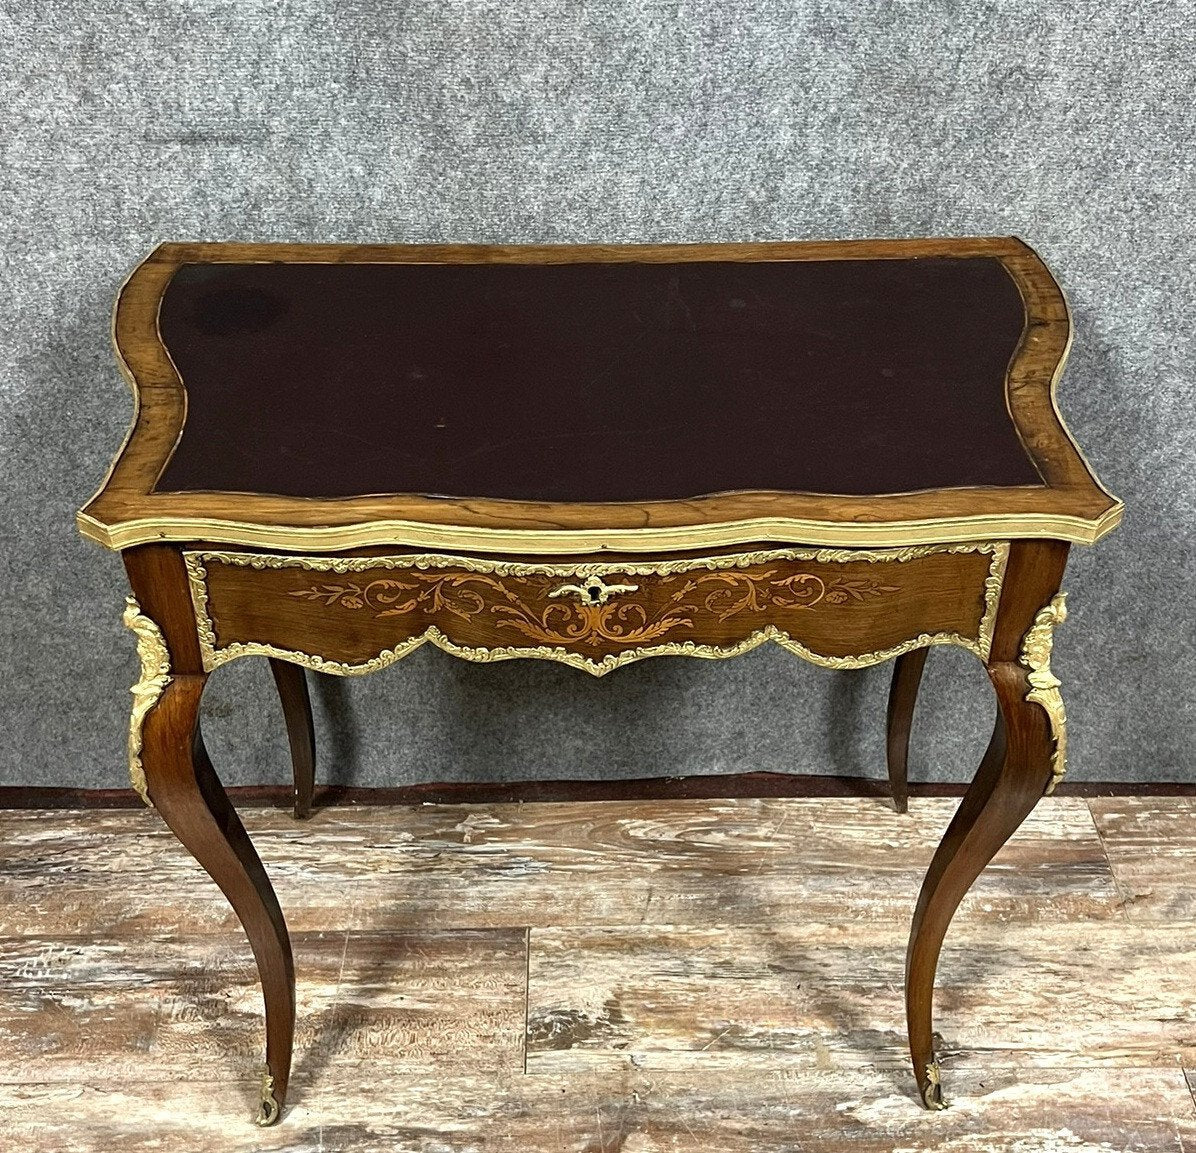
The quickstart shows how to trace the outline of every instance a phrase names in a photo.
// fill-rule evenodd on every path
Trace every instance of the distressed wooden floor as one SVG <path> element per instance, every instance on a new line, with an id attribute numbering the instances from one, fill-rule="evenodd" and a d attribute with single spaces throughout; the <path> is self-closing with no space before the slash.
<path id="1" fill-rule="evenodd" d="M 228 1150 L 647 1153 L 654 1150 L 779 1151 L 1196 1150 L 1196 800 L 1046 799 L 973 890 L 957 917 L 940 965 L 939 1015 L 948 1111 L 930 1115 L 917 1106 L 904 1050 L 901 980 L 907 926 L 921 876 L 957 802 L 918 798 L 904 817 L 873 800 L 666 801 L 326 810 L 304 824 L 269 809 L 243 814 L 291 921 L 301 1010 L 290 1108 L 278 1128 L 253 1128 L 261 1007 L 248 948 L 220 895 L 151 812 L 0 812 L 0 1149 L 13 1153 Z"/>

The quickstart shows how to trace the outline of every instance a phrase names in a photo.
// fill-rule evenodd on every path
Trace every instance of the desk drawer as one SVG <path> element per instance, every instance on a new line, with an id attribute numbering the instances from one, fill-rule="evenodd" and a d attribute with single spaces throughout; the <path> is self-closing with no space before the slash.
<path id="1" fill-rule="evenodd" d="M 880 550 L 777 549 L 694 558 L 634 558 L 572 563 L 511 562 L 440 554 L 365 556 L 291 556 L 244 552 L 185 552 L 206 668 L 213 668 L 237 656 L 259 654 L 287 657 L 323 671 L 346 674 L 382 668 L 426 641 L 471 660 L 495 660 L 523 656 L 561 660 L 597 675 L 649 655 L 731 656 L 771 639 L 819 664 L 848 668 L 873 663 L 920 645 L 952 642 L 987 657 L 1008 547 L 1000 542 Z"/>

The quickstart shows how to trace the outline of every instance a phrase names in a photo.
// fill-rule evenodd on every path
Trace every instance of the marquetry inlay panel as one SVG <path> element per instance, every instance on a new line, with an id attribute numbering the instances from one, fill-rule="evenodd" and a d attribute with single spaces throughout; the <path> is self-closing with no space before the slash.
<path id="1" fill-rule="evenodd" d="M 324 671 L 347 674 L 383 667 L 425 642 L 479 662 L 528 656 L 563 661 L 598 675 L 631 661 L 654 655 L 730 656 L 771 640 L 817 663 L 843 668 L 873 663 L 921 645 L 952 643 L 987 657 L 1008 547 L 1001 542 L 882 550 L 772 550 L 707 557 L 563 564 L 506 562 L 440 554 L 323 557 L 204 551 L 185 553 L 205 665 L 210 669 L 244 654 L 282 656 Z"/>

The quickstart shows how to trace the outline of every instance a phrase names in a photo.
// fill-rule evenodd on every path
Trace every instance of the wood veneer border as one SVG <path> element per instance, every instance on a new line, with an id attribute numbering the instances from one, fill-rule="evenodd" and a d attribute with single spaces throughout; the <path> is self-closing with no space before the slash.
<path id="1" fill-rule="evenodd" d="M 78 515 L 79 531 L 109 548 L 122 549 L 156 541 L 193 541 L 293 551 L 334 551 L 382 545 L 519 554 L 570 555 L 600 551 L 651 552 L 731 546 L 757 541 L 836 547 L 895 546 L 1000 538 L 1057 539 L 1092 545 L 1118 525 L 1123 505 L 1101 486 L 1059 414 L 1055 393 L 1071 341 L 1071 320 L 1063 293 L 1038 255 L 1017 238 L 959 238 L 931 240 L 874 240 L 723 245 L 441 246 L 162 244 L 131 272 L 118 295 L 113 315 L 113 348 L 136 401 L 133 423 L 99 491 Z M 890 259 L 936 256 L 997 257 L 1017 285 L 1026 309 L 1026 326 L 1006 374 L 1006 398 L 1012 421 L 1045 484 L 1031 487 L 939 489 L 914 493 L 856 496 L 769 492 L 720 494 L 685 500 L 614 504 L 556 504 L 490 499 L 444 499 L 400 494 L 338 499 L 305 499 L 241 493 L 156 493 L 152 490 L 184 431 L 187 403 L 185 386 L 157 330 L 158 308 L 175 270 L 185 262 L 460 263 L 525 263 Z"/>

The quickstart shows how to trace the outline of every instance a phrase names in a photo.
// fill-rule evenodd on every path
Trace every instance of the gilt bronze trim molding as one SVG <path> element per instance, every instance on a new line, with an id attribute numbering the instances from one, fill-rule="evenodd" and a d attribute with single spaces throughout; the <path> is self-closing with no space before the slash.
<path id="1" fill-rule="evenodd" d="M 916 543 L 998 539 L 1062 539 L 1089 546 L 1098 542 L 1120 525 L 1124 506 L 1119 502 L 1093 519 L 1059 513 L 1032 512 L 870 522 L 835 521 L 801 517 L 758 517 L 711 524 L 589 530 L 511 529 L 461 526 L 392 518 L 337 525 L 263 525 L 224 517 L 168 515 L 104 522 L 84 510 L 76 516 L 79 533 L 110 549 L 124 549 L 146 543 L 203 539 L 233 546 L 304 551 L 404 545 L 419 548 L 453 548 L 483 552 L 579 554 L 608 549 L 642 553 L 739 546 L 753 542 L 801 540 L 833 547 L 898 547 Z"/>

